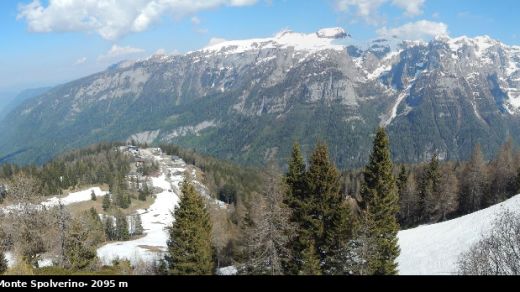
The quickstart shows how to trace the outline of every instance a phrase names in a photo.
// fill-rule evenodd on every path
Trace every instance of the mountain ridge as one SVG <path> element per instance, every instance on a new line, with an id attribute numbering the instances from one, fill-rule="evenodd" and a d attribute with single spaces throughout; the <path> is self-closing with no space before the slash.
<path id="1" fill-rule="evenodd" d="M 0 143 L 0 153 L 10 153 L 28 145 L 32 149 L 16 157 L 21 161 L 34 160 L 40 162 L 65 149 L 105 140 L 125 140 L 134 138 L 143 142 L 172 142 L 246 164 L 259 164 L 273 158 L 282 161 L 288 156 L 290 144 L 300 140 L 305 150 L 311 149 L 317 139 L 324 139 L 331 147 L 331 155 L 340 167 L 362 166 L 369 155 L 365 151 L 375 127 L 386 126 L 390 134 L 394 158 L 398 161 L 413 162 L 427 160 L 436 152 L 443 159 L 463 159 L 468 157 L 474 144 L 479 143 L 489 157 L 508 136 L 519 137 L 520 115 L 520 47 L 506 45 L 488 37 L 462 38 L 437 37 L 429 42 L 378 39 L 363 47 L 355 44 L 343 29 L 328 29 L 320 37 L 319 32 L 307 34 L 284 31 L 271 38 L 224 42 L 182 55 L 154 55 L 144 60 L 123 62 L 104 71 L 54 88 L 11 112 L 1 138 L 9 143 Z"/>

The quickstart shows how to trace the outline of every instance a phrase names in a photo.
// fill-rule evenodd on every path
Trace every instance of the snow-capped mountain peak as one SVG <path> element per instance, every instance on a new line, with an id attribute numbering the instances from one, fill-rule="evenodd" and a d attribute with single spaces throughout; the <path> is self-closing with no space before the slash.
<path id="1" fill-rule="evenodd" d="M 500 42 L 493 39 L 488 36 L 479 36 L 472 38 L 465 36 L 460 37 L 447 39 L 446 42 L 452 51 L 457 52 L 461 49 L 465 47 L 471 47 L 475 48 L 475 52 L 479 57 L 484 53 L 490 48 L 497 45 L 501 45 Z"/>
<path id="2" fill-rule="evenodd" d="M 346 46 L 335 44 L 334 41 L 348 36 L 344 29 L 340 28 L 326 28 L 314 33 L 307 34 L 294 32 L 289 30 L 285 30 L 276 34 L 273 38 L 268 38 L 252 39 L 244 40 L 228 41 L 206 47 L 200 51 L 207 53 L 237 54 L 250 51 L 265 49 L 283 49 L 291 47 L 298 51 L 314 52 L 324 50 L 336 50 L 340 51 L 345 49 Z"/>

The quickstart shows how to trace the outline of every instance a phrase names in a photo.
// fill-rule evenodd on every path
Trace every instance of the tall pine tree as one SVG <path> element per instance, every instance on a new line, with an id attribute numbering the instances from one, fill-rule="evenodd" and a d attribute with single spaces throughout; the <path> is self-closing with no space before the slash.
<path id="1" fill-rule="evenodd" d="M 390 156 L 390 149 L 389 140 L 384 128 L 379 128 L 376 135 L 373 146 L 373 150 L 369 158 L 369 162 L 364 171 L 364 180 L 362 188 L 362 194 L 365 205 L 369 225 L 368 235 L 374 251 L 367 259 L 368 273 L 378 275 L 390 275 L 397 274 L 397 265 L 396 260 L 399 254 L 397 235 L 399 228 L 396 216 L 399 210 L 399 202 L 396 184 L 392 172 L 392 162 Z"/>
<path id="2" fill-rule="evenodd" d="M 214 272 L 213 251 L 211 240 L 211 233 L 212 227 L 209 215 L 206 209 L 204 200 L 196 191 L 192 184 L 188 181 L 184 181 L 182 185 L 182 196 L 178 207 L 176 207 L 174 214 L 175 219 L 172 225 L 169 229 L 168 252 L 166 259 L 169 265 L 170 274 L 179 275 L 209 275 Z"/>
<path id="3" fill-rule="evenodd" d="M 419 201 L 418 212 L 419 222 L 430 222 L 432 215 L 434 211 L 436 202 L 435 201 L 440 195 L 440 182 L 441 178 L 440 167 L 437 154 L 434 154 L 431 159 L 431 160 L 424 170 L 419 183 Z"/>
<path id="4" fill-rule="evenodd" d="M 308 170 L 306 174 L 306 189 L 307 197 L 304 204 L 305 216 L 303 219 L 305 230 L 307 234 L 308 243 L 315 243 L 322 271 L 325 274 L 340 274 L 344 272 L 341 261 L 338 257 L 339 252 L 345 248 L 351 236 L 350 215 L 349 209 L 340 191 L 340 176 L 339 172 L 330 160 L 327 146 L 323 143 L 318 143 L 311 157 Z"/>
<path id="5" fill-rule="evenodd" d="M 119 210 L 118 210 L 115 217 L 116 221 L 115 233 L 116 233 L 117 240 L 124 241 L 129 239 L 130 237 L 128 227 L 128 223 L 126 215 L 125 215 Z"/>
<path id="6" fill-rule="evenodd" d="M 285 176 L 286 190 L 285 198 L 287 206 L 291 209 L 290 220 L 296 227 L 296 234 L 288 244 L 288 248 L 292 256 L 292 260 L 288 261 L 284 263 L 284 269 L 286 274 L 299 274 L 302 264 L 303 252 L 307 247 L 307 241 L 304 227 L 305 207 L 306 196 L 305 191 L 305 185 L 306 165 L 299 144 L 295 143 L 293 146 L 291 157 L 288 164 L 288 171 Z"/>
<path id="7" fill-rule="evenodd" d="M 111 195 L 110 194 L 106 194 L 103 198 L 102 203 L 102 207 L 104 211 L 107 211 L 111 206 L 111 197 L 110 199 Z"/>

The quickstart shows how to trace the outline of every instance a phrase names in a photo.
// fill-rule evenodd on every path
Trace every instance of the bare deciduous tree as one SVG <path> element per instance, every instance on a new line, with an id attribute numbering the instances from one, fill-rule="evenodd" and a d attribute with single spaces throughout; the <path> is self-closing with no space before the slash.
<path id="1" fill-rule="evenodd" d="M 506 210 L 498 216 L 494 223 L 491 233 L 482 239 L 477 243 L 467 252 L 461 255 L 458 263 L 459 273 L 466 275 L 520 275 L 520 214 Z"/>
<path id="2" fill-rule="evenodd" d="M 251 274 L 280 275 L 284 273 L 283 268 L 283 264 L 285 260 L 290 260 L 289 252 L 287 245 L 292 235 L 294 228 L 289 221 L 290 211 L 284 203 L 284 193 L 281 189 L 281 182 L 272 167 L 266 181 L 266 187 L 263 195 L 257 195 L 253 202 L 249 216 L 245 221 L 249 221 L 249 228 L 245 231 L 246 253 L 246 263 L 241 272 Z"/>
<path id="3" fill-rule="evenodd" d="M 9 246 L 15 253 L 20 258 L 25 262 L 32 265 L 37 265 L 40 254 L 46 251 L 48 242 L 45 235 L 48 230 L 49 222 L 48 214 L 38 203 L 42 201 L 42 197 L 39 191 L 39 184 L 35 178 L 22 174 L 17 174 L 9 183 L 9 191 L 8 193 L 9 199 L 13 204 L 4 223 L 4 230 L 9 238 L 12 246 Z"/>

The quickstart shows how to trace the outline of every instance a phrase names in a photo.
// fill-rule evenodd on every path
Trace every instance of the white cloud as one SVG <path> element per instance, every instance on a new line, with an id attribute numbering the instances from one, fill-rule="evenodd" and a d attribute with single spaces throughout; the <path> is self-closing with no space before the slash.
<path id="1" fill-rule="evenodd" d="M 106 53 L 100 56 L 99 55 L 98 61 L 111 61 L 132 55 L 140 54 L 141 53 L 145 52 L 145 50 L 139 48 L 129 47 L 131 46 L 122 47 L 117 45 L 113 45 L 110 50 Z"/>
<path id="2" fill-rule="evenodd" d="M 388 28 L 384 27 L 377 30 L 378 35 L 382 37 L 397 37 L 401 39 L 412 40 L 423 40 L 431 38 L 437 36 L 446 36 L 450 33 L 448 31 L 448 27 L 445 23 L 439 22 L 434 22 L 426 20 L 421 20 L 419 21 L 405 24 L 401 26 L 393 28 Z"/>
<path id="3" fill-rule="evenodd" d="M 74 64 L 75 65 L 81 65 L 86 63 L 87 59 L 86 57 L 81 57 L 83 58 L 80 58 L 77 60 L 76 61 Z"/>
<path id="4" fill-rule="evenodd" d="M 211 38 L 207 45 L 208 47 L 211 46 L 219 44 L 227 41 L 227 40 L 222 38 L 218 38 L 214 37 L 215 38 Z"/>
<path id="5" fill-rule="evenodd" d="M 210 31 L 206 28 L 196 28 L 195 31 L 196 33 L 201 34 L 206 34 Z"/>
<path id="6" fill-rule="evenodd" d="M 405 10 L 405 14 L 409 16 L 415 16 L 420 15 L 423 13 L 422 8 L 424 4 L 425 0 L 393 0 L 392 3 L 394 5 Z"/>
<path id="7" fill-rule="evenodd" d="M 17 19 L 26 21 L 30 32 L 59 32 L 72 31 L 95 32 L 109 40 L 114 40 L 129 33 L 145 31 L 154 23 L 160 20 L 163 15 L 169 15 L 178 19 L 197 12 L 222 6 L 243 6 L 255 4 L 258 0 L 138 0 L 49 0 L 47 5 L 38 0 L 33 0 L 30 4 L 20 4 Z"/>
<path id="8" fill-rule="evenodd" d="M 337 11 L 352 13 L 366 22 L 372 24 L 378 23 L 380 19 L 379 12 L 380 9 L 383 5 L 388 4 L 399 8 L 403 10 L 405 15 L 410 16 L 415 16 L 423 14 L 422 8 L 424 4 L 425 0 L 334 0 Z"/>

